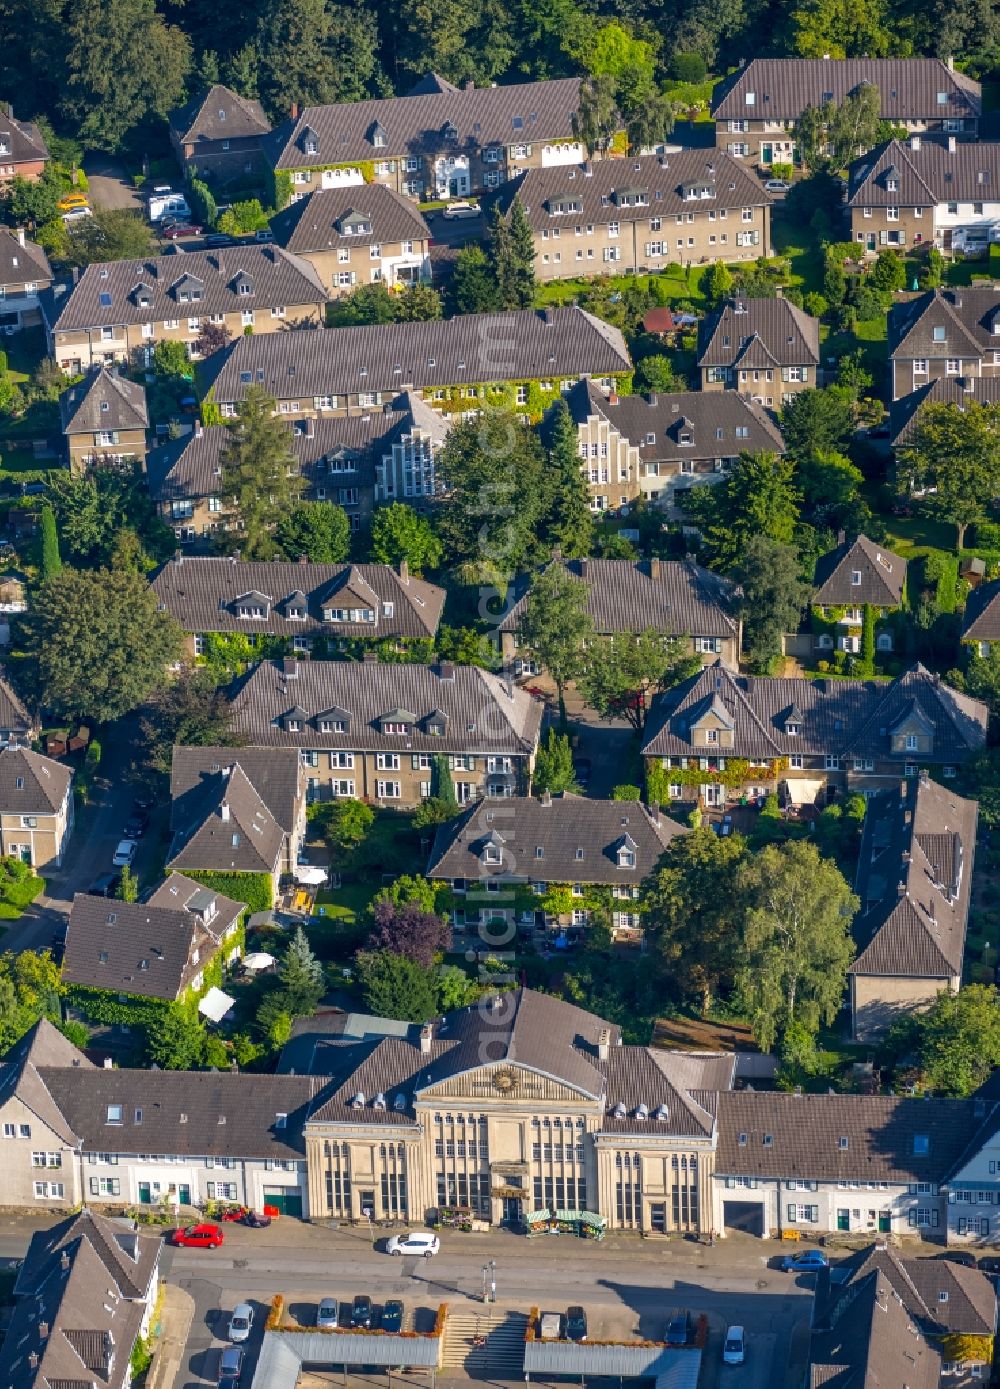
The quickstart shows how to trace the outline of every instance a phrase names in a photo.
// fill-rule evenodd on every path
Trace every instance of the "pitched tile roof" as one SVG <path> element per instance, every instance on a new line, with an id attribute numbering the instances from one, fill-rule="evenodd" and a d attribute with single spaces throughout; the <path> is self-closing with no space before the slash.
<path id="1" fill-rule="evenodd" d="M 716 1169 L 719 1176 L 749 1176 L 834 1182 L 842 1180 L 884 1181 L 907 1184 L 920 1181 L 943 1182 L 977 1126 L 971 1100 L 837 1094 L 793 1094 L 745 1090 L 719 1093 Z"/>
<path id="2" fill-rule="evenodd" d="M 0 671 L 0 729 L 26 738 L 36 726 L 36 722 L 3 673 Z"/>
<path id="3" fill-rule="evenodd" d="M 334 487 L 340 480 L 370 491 L 376 484 L 376 465 L 392 452 L 393 446 L 417 435 L 439 445 L 449 434 L 450 419 L 437 413 L 415 392 L 403 391 L 380 410 L 356 416 L 308 418 L 287 423 L 290 447 L 299 462 L 300 470 L 310 487 Z M 146 458 L 147 481 L 152 499 L 161 502 L 218 495 L 221 475 L 220 455 L 232 438 L 226 425 L 196 426 L 195 430 L 152 451 Z M 347 460 L 353 465 L 348 471 L 340 465 Z"/>
<path id="4" fill-rule="evenodd" d="M 79 986 L 114 990 L 145 997 L 173 1000 L 179 997 L 219 949 L 226 931 L 237 922 L 246 905 L 205 888 L 178 873 L 170 874 L 145 902 L 123 902 L 77 893 L 70 912 L 62 970 L 65 981 Z"/>
<path id="5" fill-rule="evenodd" d="M 146 430 L 150 426 L 144 386 L 120 375 L 117 370 L 102 366 L 93 369 L 78 383 L 72 385 L 60 394 L 59 404 L 62 433 L 68 435 L 108 430 Z"/>
<path id="6" fill-rule="evenodd" d="M 824 605 L 848 605 L 854 607 L 869 604 L 878 607 L 897 607 L 901 606 L 906 574 L 906 560 L 879 546 L 862 534 L 851 542 L 843 542 L 817 560 L 814 575 L 813 603 Z M 861 576 L 855 583 L 854 574 Z"/>
<path id="7" fill-rule="evenodd" d="M 890 406 L 890 441 L 894 449 L 910 442 L 921 407 L 926 403 L 942 403 L 953 404 L 961 408 L 970 400 L 982 405 L 1000 403 L 1000 377 L 986 377 L 976 375 L 963 377 L 936 377 L 912 392 L 893 401 Z"/>
<path id="8" fill-rule="evenodd" d="M 56 1067 L 85 1070 L 93 1069 L 92 1063 L 58 1031 L 48 1019 L 43 1017 L 0 1060 L 0 1104 L 15 1095 L 50 1129 L 69 1145 L 75 1147 L 78 1143 L 78 1137 L 64 1117 L 42 1077 L 40 1068 Z"/>
<path id="9" fill-rule="evenodd" d="M 272 873 L 277 869 L 284 845 L 285 833 L 236 760 L 232 764 L 204 783 L 200 797 L 174 803 L 172 814 L 174 836 L 167 858 L 168 866 L 177 870 Z"/>
<path id="10" fill-rule="evenodd" d="M 880 1244 L 873 1244 L 848 1254 L 837 1266 L 837 1281 L 823 1277 L 817 1288 L 815 1324 L 824 1329 L 835 1322 L 841 1310 L 854 1296 L 860 1283 L 875 1271 L 885 1278 L 911 1317 L 925 1335 L 937 1337 L 949 1334 L 994 1335 L 997 1318 L 997 1297 L 992 1279 L 977 1269 L 960 1265 L 946 1258 L 905 1258 L 896 1250 Z"/>
<path id="11" fill-rule="evenodd" d="M 569 574 L 587 584 L 589 611 L 598 634 L 626 631 L 639 632 L 652 628 L 669 636 L 685 634 L 734 638 L 739 626 L 730 613 L 733 589 L 731 582 L 690 561 L 588 559 L 559 561 Z M 517 631 L 524 615 L 530 590 L 522 578 L 520 586 L 525 590 L 500 624 L 500 631 Z"/>
<path id="12" fill-rule="evenodd" d="M 26 748 L 7 747 L 0 750 L 0 809 L 5 813 L 38 814 L 50 814 L 58 810 L 64 801 L 72 780 L 71 768 Z"/>
<path id="13" fill-rule="evenodd" d="M 0 286 L 52 280 L 52 272 L 45 251 L 39 246 L 27 239 L 22 242 L 23 231 L 19 233 L 0 225 Z"/>
<path id="14" fill-rule="evenodd" d="M 959 764 L 985 746 L 988 717 L 987 705 L 948 686 L 918 663 L 881 690 L 868 716 L 848 741 L 848 752 L 857 755 L 888 757 L 887 735 L 914 710 L 933 731 L 934 745 L 932 757 L 921 753 L 921 761 Z M 895 755 L 900 763 L 908 759 L 905 752 Z"/>
<path id="15" fill-rule="evenodd" d="M 168 119 L 172 134 L 182 143 L 228 139 L 244 139 L 265 134 L 270 131 L 270 124 L 259 101 L 247 98 L 220 84 L 215 84 L 183 106 L 170 112 Z"/>
<path id="16" fill-rule="evenodd" d="M 762 184 L 740 163 L 720 150 L 688 149 L 657 156 L 597 161 L 581 165 L 563 165 L 529 170 L 501 192 L 501 204 L 508 210 L 515 198 L 520 202 L 535 233 L 576 220 L 599 225 L 614 221 L 620 223 L 642 222 L 647 233 L 650 217 L 672 215 L 693 209 L 700 212 L 719 209 L 767 206 L 772 202 Z"/>
<path id="17" fill-rule="evenodd" d="M 849 206 L 884 207 L 932 207 L 939 203 L 953 201 L 976 202 L 995 201 L 1000 183 L 1000 143 L 952 141 L 954 148 L 950 149 L 948 140 L 922 136 L 906 141 L 892 140 L 878 146 L 850 165 L 847 200 Z"/>
<path id="18" fill-rule="evenodd" d="M 296 307 L 323 305 L 328 295 L 312 266 L 279 247 L 242 244 L 211 251 L 175 251 L 167 255 L 94 264 L 84 268 L 76 285 L 56 284 L 42 306 L 52 332 L 71 332 L 103 325 L 155 323 L 177 318 L 287 306 L 291 323 Z M 286 333 L 265 336 L 293 337 L 298 334 Z"/>
<path id="19" fill-rule="evenodd" d="M 233 691 L 233 728 L 252 742 L 272 745 L 373 751 L 503 753 L 526 754 L 536 746 L 542 713 L 541 702 L 488 671 L 469 666 L 332 662 L 328 661 L 288 662 L 263 662 L 252 669 Z M 408 711 L 414 718 L 405 737 L 381 732 L 380 721 L 394 711 Z M 430 734 L 431 715 L 443 715 L 444 735 Z M 333 722 L 342 720 L 348 724 L 347 732 L 333 732 Z M 299 730 L 286 730 L 289 715 L 300 722 Z M 328 714 L 329 732 L 320 730 L 321 715 Z"/>
<path id="20" fill-rule="evenodd" d="M 854 58 L 844 59 L 758 58 L 717 84 L 713 92 L 712 111 L 713 119 L 796 120 L 807 105 L 819 106 L 826 100 L 841 101 L 864 83 L 878 87 L 882 98 L 881 117 L 894 122 L 977 117 L 982 107 L 980 84 L 935 58 L 881 59 Z M 747 93 L 754 96 L 753 103 L 746 102 Z"/>
<path id="21" fill-rule="evenodd" d="M 39 128 L 32 122 L 15 118 L 11 109 L 6 105 L 0 108 L 0 155 L 4 156 L 6 162 L 20 163 L 46 161 L 51 157 Z"/>
<path id="22" fill-rule="evenodd" d="M 961 974 L 970 896 L 978 804 L 923 776 L 869 798 L 858 862 L 856 889 L 862 903 L 853 927 L 859 952 L 849 971 L 854 974 L 948 979 Z"/>
<path id="23" fill-rule="evenodd" d="M 298 118 L 287 121 L 275 130 L 271 146 L 275 169 L 289 169 L 405 155 L 428 155 L 468 148 L 575 139 L 573 119 L 579 105 L 579 78 L 557 80 L 462 89 L 424 79 L 410 96 L 306 107 Z M 310 139 L 316 143 L 316 152 L 306 150 Z"/>
<path id="24" fill-rule="evenodd" d="M 457 820 L 438 828 L 427 869 L 428 877 L 483 880 L 496 877 L 563 882 L 638 885 L 650 874 L 672 838 L 688 830 L 657 810 L 656 817 L 640 802 L 594 800 L 568 794 L 547 798 L 519 797 L 473 804 Z M 493 865 L 484 860 L 484 843 L 496 835 L 501 841 L 502 863 Z M 627 846 L 635 857 L 634 866 L 619 866 L 618 849 Z"/>
<path id="25" fill-rule="evenodd" d="M 980 357 L 985 349 L 993 350 L 1000 341 L 1000 292 L 992 288 L 961 288 L 945 290 L 930 290 L 911 299 L 893 304 L 888 313 L 888 345 L 890 357 L 909 360 L 948 357 Z"/>
<path id="26" fill-rule="evenodd" d="M 416 205 L 385 185 L 375 184 L 360 184 L 316 191 L 294 202 L 272 219 L 271 226 L 277 243 L 295 254 L 327 251 L 332 252 L 343 246 L 378 244 L 385 246 L 408 240 L 430 240 L 431 232 Z M 353 228 L 345 233 L 345 224 Z"/>
<path id="27" fill-rule="evenodd" d="M 779 429 L 762 408 L 736 391 L 703 393 L 698 391 L 657 394 L 620 396 L 613 402 L 592 380 L 577 382 L 564 397 L 577 426 L 596 416 L 604 418 L 637 448 L 641 460 L 672 462 L 733 457 L 743 452 L 784 452 L 784 441 Z"/>
<path id="28" fill-rule="evenodd" d="M 852 1296 L 841 1299 L 826 1328 L 815 1328 L 811 1338 L 808 1389 L 834 1386 L 838 1389 L 937 1389 L 942 1367 L 942 1353 L 913 1327 L 909 1311 L 884 1272 L 876 1266 L 854 1284 Z"/>
<path id="29" fill-rule="evenodd" d="M 464 315 L 448 321 L 367 325 L 300 333 L 275 333 L 242 337 L 201 364 L 200 375 L 221 404 L 241 401 L 252 384 L 261 384 L 278 399 L 392 391 L 410 387 L 420 390 L 464 382 L 551 379 L 589 374 L 600 376 L 629 371 L 631 362 L 621 333 L 578 307 L 521 311 L 497 314 Z"/>
<path id="30" fill-rule="evenodd" d="M 989 583 L 981 584 L 970 592 L 966 600 L 962 629 L 962 639 L 968 641 L 1000 641 L 1000 580 L 995 580 Z"/>
<path id="31" fill-rule="evenodd" d="M 225 769 L 237 762 L 263 802 L 286 834 L 293 834 L 299 819 L 305 788 L 305 771 L 297 750 L 289 748 L 240 746 L 175 746 L 172 751 L 170 790 L 172 800 L 171 815 L 172 829 L 189 821 L 193 813 L 191 809 L 200 805 L 205 786 L 217 780 Z"/>
<path id="32" fill-rule="evenodd" d="M 35 1292 L 51 1271 L 47 1266 L 53 1255 L 72 1254 L 82 1241 L 89 1243 L 123 1295 L 128 1298 L 142 1298 L 148 1289 L 151 1276 L 158 1263 L 161 1242 L 158 1236 L 142 1234 L 85 1207 L 47 1229 L 38 1231 L 32 1236 L 25 1259 L 19 1271 L 15 1292 L 19 1296 Z"/>
<path id="33" fill-rule="evenodd" d="M 445 601 L 444 589 L 379 564 L 328 564 L 275 561 L 261 562 L 182 556 L 163 565 L 151 581 L 159 603 L 169 611 L 186 631 L 199 633 L 240 631 L 285 636 L 306 635 L 321 631 L 345 637 L 434 637 Z M 324 619 L 323 611 L 363 611 L 375 613 L 374 622 L 356 622 Z M 265 609 L 263 618 L 241 617 L 239 600 L 251 594 L 259 595 L 254 604 Z M 293 618 L 291 612 L 305 614 Z"/>
<path id="34" fill-rule="evenodd" d="M 772 368 L 790 365 L 819 365 L 819 322 L 784 298 L 746 299 L 740 298 L 729 301 L 699 324 L 698 367 L 720 366 L 747 368 Z"/>

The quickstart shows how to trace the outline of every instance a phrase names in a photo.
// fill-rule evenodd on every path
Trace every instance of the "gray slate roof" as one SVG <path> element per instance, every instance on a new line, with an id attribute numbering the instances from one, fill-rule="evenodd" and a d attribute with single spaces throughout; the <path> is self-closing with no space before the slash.
<path id="1" fill-rule="evenodd" d="M 5 104 L 0 110 L 0 144 L 8 147 L 4 157 L 5 162 L 22 163 L 49 160 L 50 154 L 40 130 L 33 122 L 16 118 Z"/>
<path id="2" fill-rule="evenodd" d="M 247 98 L 220 84 L 215 84 L 183 106 L 171 112 L 168 118 L 172 133 L 182 143 L 228 139 L 246 139 L 268 133 L 271 127 L 260 102 Z"/>
<path id="3" fill-rule="evenodd" d="M 322 631 L 347 638 L 434 637 L 445 601 L 445 590 L 419 579 L 403 576 L 386 564 L 326 564 L 277 561 L 261 562 L 182 556 L 163 565 L 151 582 L 160 605 L 170 612 L 186 631 L 199 633 L 240 631 L 284 636 L 307 635 Z M 322 616 L 325 607 L 335 610 L 372 610 L 377 615 L 374 623 L 327 621 Z M 267 612 L 262 619 L 241 617 L 239 600 L 252 592 Z M 292 612 L 305 612 L 305 618 L 290 618 Z M 385 607 L 391 604 L 392 614 L 387 616 Z"/>
<path id="4" fill-rule="evenodd" d="M 690 561 L 591 559 L 559 560 L 568 573 L 588 585 L 588 609 L 597 632 L 605 635 L 620 631 L 641 632 L 651 628 L 668 635 L 736 637 L 739 625 L 730 614 L 733 585 L 726 579 Z M 500 631 L 518 631 L 531 593 L 524 579 L 519 586 L 525 590 L 500 624 Z"/>
<path id="5" fill-rule="evenodd" d="M 414 203 L 385 185 L 361 184 L 317 191 L 292 203 L 272 219 L 271 226 L 277 243 L 294 253 L 333 252 L 341 247 L 372 244 L 391 245 L 405 240 L 428 241 L 431 235 L 430 229 Z M 341 230 L 349 217 L 356 229 L 349 233 Z M 363 223 L 368 230 L 358 229 Z"/>
<path id="6" fill-rule="evenodd" d="M 650 218 L 695 210 L 699 212 L 770 205 L 771 199 L 760 182 L 743 165 L 721 150 L 688 149 L 657 156 L 597 161 L 581 165 L 562 165 L 528 170 L 502 193 L 502 204 L 508 209 L 516 198 L 521 204 L 535 233 L 579 221 L 599 225 L 614 221 L 620 223 L 644 223 L 647 233 Z M 636 203 L 635 194 L 645 194 L 645 202 Z M 696 196 L 685 196 L 689 189 L 699 190 Z"/>
<path id="7" fill-rule="evenodd" d="M 36 726 L 36 722 L 3 673 L 0 671 L 0 730 L 15 734 L 26 739 Z"/>
<path id="8" fill-rule="evenodd" d="M 949 1334 L 994 1335 L 997 1318 L 997 1297 L 992 1279 L 978 1270 L 941 1258 L 904 1258 L 898 1250 L 874 1244 L 851 1253 L 837 1264 L 837 1282 L 825 1276 L 818 1281 L 815 1324 L 824 1329 L 832 1325 L 857 1291 L 860 1282 L 876 1271 L 885 1278 L 923 1334 L 937 1337 Z"/>
<path id="9" fill-rule="evenodd" d="M 284 832 L 290 835 L 296 827 L 305 790 L 305 772 L 297 750 L 293 748 L 238 746 L 174 746 L 172 751 L 170 790 L 172 801 L 171 824 L 174 828 L 189 821 L 192 813 L 189 807 L 199 806 L 206 785 L 218 779 L 225 768 L 237 763 Z"/>
<path id="10" fill-rule="evenodd" d="M 878 86 L 882 100 L 881 117 L 894 122 L 978 117 L 982 106 L 980 84 L 963 74 L 950 70 L 945 62 L 937 58 L 881 59 L 854 58 L 846 59 L 758 58 L 750 60 L 745 67 L 719 82 L 713 91 L 712 110 L 713 119 L 796 120 L 807 105 L 819 106 L 829 98 L 839 103 L 862 83 Z M 746 103 L 747 92 L 755 95 L 753 104 Z M 943 92 L 947 99 L 939 104 L 938 94 Z"/>
<path id="11" fill-rule="evenodd" d="M 747 299 L 732 299 L 701 322 L 699 326 L 698 368 L 713 366 L 766 369 L 794 365 L 819 365 L 819 322 L 784 298 Z"/>
<path id="12" fill-rule="evenodd" d="M 859 952 L 849 971 L 854 974 L 948 979 L 961 974 L 970 899 L 978 804 L 956 794 L 948 788 L 923 776 L 911 784 L 879 793 L 869 799 L 858 863 L 856 890 L 862 902 L 853 927 Z"/>
<path id="13" fill-rule="evenodd" d="M 1000 641 L 1000 580 L 995 580 L 989 583 L 979 585 L 967 596 L 962 629 L 962 639 L 968 641 Z"/>
<path id="14" fill-rule="evenodd" d="M 428 156 L 446 151 L 574 139 L 573 118 L 579 103 L 579 78 L 467 89 L 434 83 L 435 90 L 427 90 L 429 83 L 418 84 L 417 95 L 308 107 L 298 116 L 275 129 L 271 145 L 274 168 L 288 170 L 360 160 L 375 160 L 408 155 Z M 317 153 L 306 153 L 309 135 L 317 142 Z"/>
<path id="15" fill-rule="evenodd" d="M 0 1105 L 14 1094 L 53 1132 L 68 1146 L 77 1147 L 78 1136 L 67 1122 L 42 1077 L 41 1068 L 55 1067 L 85 1070 L 93 1069 L 92 1063 L 58 1031 L 48 1019 L 43 1017 L 0 1060 Z"/>
<path id="16" fill-rule="evenodd" d="M 205 783 L 200 796 L 174 803 L 172 810 L 173 841 L 168 854 L 167 866 L 180 871 L 247 872 L 273 874 L 279 864 L 286 835 L 236 760 L 217 775 Z"/>
<path id="17" fill-rule="evenodd" d="M 621 332 L 575 306 L 537 311 L 529 309 L 499 314 L 464 315 L 448 321 L 366 325 L 303 333 L 276 333 L 243 337 L 204 361 L 199 370 L 205 387 L 212 385 L 218 403 L 241 402 L 252 384 L 262 385 L 279 400 L 330 394 L 343 396 L 360 392 L 397 392 L 410 386 L 418 390 L 467 382 L 512 381 L 623 373 L 632 366 Z"/>
<path id="18" fill-rule="evenodd" d="M 942 1368 L 942 1352 L 915 1329 L 909 1312 L 882 1269 L 875 1267 L 853 1284 L 851 1297 L 842 1299 L 826 1327 L 812 1331 L 808 1380 L 809 1389 L 898 1389 L 937 1389 Z"/>
<path id="19" fill-rule="evenodd" d="M 974 1106 L 971 1100 L 837 1094 L 793 1094 L 744 1090 L 720 1092 L 718 1100 L 718 1139 L 716 1170 L 719 1176 L 748 1176 L 833 1182 L 844 1180 L 882 1181 L 907 1184 L 920 1181 L 942 1183 L 975 1130 Z M 928 1138 L 927 1153 L 914 1152 L 914 1138 Z"/>
<path id="20" fill-rule="evenodd" d="M 330 662 L 261 662 L 233 690 L 234 729 L 252 742 L 270 745 L 410 753 L 463 752 L 527 754 L 536 746 L 542 713 L 542 703 L 492 673 L 471 666 Z M 415 717 L 406 736 L 382 733 L 379 720 L 398 710 L 407 711 Z M 440 736 L 427 732 L 434 714 L 444 714 L 445 732 Z M 332 732 L 332 723 L 343 719 L 348 725 L 346 732 Z M 325 714 L 331 731 L 320 731 L 321 716 Z M 299 730 L 287 729 L 289 718 L 299 720 Z"/>
<path id="21" fill-rule="evenodd" d="M 638 885 L 649 875 L 672 839 L 688 830 L 658 810 L 653 812 L 640 802 L 594 800 L 567 793 L 547 800 L 523 797 L 473 804 L 455 821 L 438 829 L 426 875 L 437 878 L 528 880 Z M 483 859 L 485 842 L 495 835 L 502 841 L 502 863 L 490 864 Z M 636 860 L 634 867 L 619 867 L 617 851 L 628 839 Z"/>
<path id="22" fill-rule="evenodd" d="M 0 286 L 22 284 L 27 281 L 52 281 L 52 272 L 45 251 L 39 246 L 27 239 L 21 244 L 18 233 L 0 225 Z"/>
<path id="23" fill-rule="evenodd" d="M 217 952 L 226 930 L 237 921 L 245 906 L 176 873 L 170 874 L 145 902 L 121 902 L 87 894 L 76 893 L 70 913 L 62 972 L 67 983 L 93 988 L 109 989 L 138 996 L 168 1000 L 176 1000 Z"/>
<path id="24" fill-rule="evenodd" d="M 911 441 L 921 407 L 926 403 L 941 403 L 952 404 L 962 408 L 970 400 L 982 405 L 1000 403 L 1000 377 L 985 377 L 976 375 L 963 377 L 945 376 L 934 378 L 910 393 L 892 402 L 889 408 L 891 445 L 895 450 Z"/>
<path id="25" fill-rule="evenodd" d="M 325 304 L 327 294 L 313 266 L 277 246 L 242 244 L 211 251 L 176 251 L 167 255 L 89 265 L 82 272 L 77 285 L 56 284 L 42 307 L 52 332 L 64 332 L 88 329 L 103 325 L 136 325 L 167 320 L 286 306 L 290 323 L 297 308 Z M 288 337 L 297 337 L 297 333 L 261 335 Z"/>
<path id="26" fill-rule="evenodd" d="M 949 150 L 947 138 L 937 138 L 917 137 L 917 148 L 909 141 L 892 140 L 879 145 L 850 166 L 847 196 L 848 206 L 883 207 L 932 207 L 939 203 L 953 201 L 972 202 L 995 201 L 1000 183 L 1000 143 L 954 141 L 955 149 Z"/>
<path id="27" fill-rule="evenodd" d="M 981 357 L 985 350 L 993 350 L 999 340 L 992 328 L 1000 313 L 1000 291 L 991 288 L 961 288 L 945 290 L 930 290 L 911 299 L 895 303 L 888 313 L 888 345 L 890 357 L 903 359 Z M 935 338 L 934 329 L 944 329 L 944 338 Z"/>
<path id="28" fill-rule="evenodd" d="M 906 560 L 869 540 L 865 535 L 859 535 L 853 542 L 844 542 L 817 560 L 814 576 L 813 602 L 821 605 L 858 607 L 868 604 L 878 607 L 894 608 L 901 606 L 906 574 Z M 860 574 L 860 582 L 854 583 L 854 574 Z"/>
<path id="29" fill-rule="evenodd" d="M 69 767 L 28 749 L 8 747 L 0 750 L 0 810 L 5 813 L 36 814 L 48 815 L 58 810 L 63 803 L 72 780 L 72 772 Z"/>
<path id="30" fill-rule="evenodd" d="M 614 402 L 590 380 L 577 382 L 564 397 L 577 426 L 596 416 L 603 417 L 638 449 L 641 460 L 672 462 L 734 457 L 744 452 L 784 452 L 784 440 L 777 426 L 760 406 L 735 391 L 705 393 L 697 391 L 657 394 L 620 396 Z M 692 442 L 681 442 L 681 435 Z"/>
<path id="31" fill-rule="evenodd" d="M 62 432 L 66 435 L 95 432 L 101 430 L 145 430 L 150 427 L 144 386 L 120 375 L 116 369 L 98 367 L 93 369 L 80 381 L 61 393 L 59 403 Z"/>

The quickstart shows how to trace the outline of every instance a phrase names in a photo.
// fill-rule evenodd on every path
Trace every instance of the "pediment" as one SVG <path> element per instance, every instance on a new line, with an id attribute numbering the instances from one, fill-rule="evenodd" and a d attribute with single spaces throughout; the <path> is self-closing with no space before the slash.
<path id="1" fill-rule="evenodd" d="M 578 1105 L 584 1099 L 594 1100 L 599 1098 L 545 1073 L 512 1061 L 503 1060 L 491 1065 L 479 1065 L 416 1090 L 420 1102 L 461 1098 L 477 1103 L 488 1101 L 499 1103 L 508 1102 L 514 1110 L 543 1101 L 563 1101 Z"/>

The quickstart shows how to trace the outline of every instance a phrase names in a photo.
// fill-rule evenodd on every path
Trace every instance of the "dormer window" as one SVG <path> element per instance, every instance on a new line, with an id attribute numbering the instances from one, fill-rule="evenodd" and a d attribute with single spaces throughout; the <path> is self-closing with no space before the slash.
<path id="1" fill-rule="evenodd" d="M 897 178 L 891 176 L 887 178 L 886 185 L 888 191 L 898 191 L 899 184 Z"/>
<path id="2" fill-rule="evenodd" d="M 408 724 L 396 721 L 382 723 L 382 730 L 384 734 L 402 735 L 406 735 L 408 731 Z"/>
<path id="3" fill-rule="evenodd" d="M 636 855 L 634 850 L 624 846 L 617 851 L 618 868 L 631 869 L 636 866 Z"/>
<path id="4" fill-rule="evenodd" d="M 483 859 L 486 864 L 499 865 L 502 863 L 502 852 L 499 846 L 492 844 L 486 844 L 484 852 Z"/>
<path id="5" fill-rule="evenodd" d="M 785 732 L 787 736 L 794 737 L 798 736 L 801 731 L 801 725 L 797 722 L 786 722 L 785 727 Z"/>

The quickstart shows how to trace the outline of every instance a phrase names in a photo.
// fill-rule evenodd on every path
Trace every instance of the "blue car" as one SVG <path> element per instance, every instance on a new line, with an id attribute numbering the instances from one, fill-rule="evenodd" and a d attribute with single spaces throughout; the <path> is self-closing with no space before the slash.
<path id="1" fill-rule="evenodd" d="M 803 1272 L 814 1272 L 827 1267 L 829 1262 L 825 1254 L 818 1250 L 810 1250 L 791 1256 L 786 1256 L 782 1261 L 781 1267 L 784 1271 L 796 1273 Z"/>

